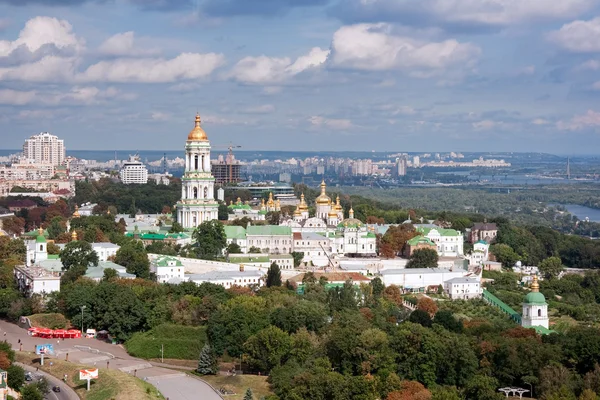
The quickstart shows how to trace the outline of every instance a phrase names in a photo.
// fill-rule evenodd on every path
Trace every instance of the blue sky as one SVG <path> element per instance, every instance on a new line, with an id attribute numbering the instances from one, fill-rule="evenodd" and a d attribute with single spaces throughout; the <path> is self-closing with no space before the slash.
<path id="1" fill-rule="evenodd" d="M 0 148 L 19 148 L 27 136 L 47 130 L 65 139 L 68 149 L 153 150 L 181 148 L 199 110 L 204 127 L 215 147 L 232 142 L 253 150 L 536 151 L 564 154 L 594 154 L 600 143 L 600 0 L 111 0 L 0 0 Z"/>

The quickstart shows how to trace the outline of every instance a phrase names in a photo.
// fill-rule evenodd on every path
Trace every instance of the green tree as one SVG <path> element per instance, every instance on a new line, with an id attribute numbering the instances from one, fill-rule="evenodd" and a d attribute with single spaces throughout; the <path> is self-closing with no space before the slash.
<path id="1" fill-rule="evenodd" d="M 196 228 L 193 234 L 193 237 L 196 242 L 196 252 L 199 259 L 213 260 L 220 257 L 227 244 L 226 241 L 226 237 L 223 224 L 216 220 L 211 221 L 206 221 Z"/>
<path id="2" fill-rule="evenodd" d="M 266 220 L 269 225 L 279 225 L 281 214 L 280 212 L 268 212 L 266 216 Z"/>
<path id="3" fill-rule="evenodd" d="M 253 246 L 252 245 L 248 251 L 248 253 L 253 254 L 258 254 L 262 253 L 261 249 L 257 247 Z"/>
<path id="4" fill-rule="evenodd" d="M 544 275 L 545 279 L 557 278 L 564 269 L 564 267 L 560 258 L 561 257 L 550 257 L 545 259 L 539 264 L 539 268 L 540 272 Z"/>
<path id="5" fill-rule="evenodd" d="M 291 340 L 289 335 L 285 332 L 278 328 L 273 326 L 269 326 L 248 339 L 244 346 L 244 349 L 247 356 L 247 360 L 250 365 L 258 370 L 266 373 L 270 372 L 272 368 L 282 365 L 288 356 L 291 349 Z"/>
<path id="6" fill-rule="evenodd" d="M 173 223 L 169 231 L 169 233 L 179 233 L 184 232 L 184 229 L 182 225 L 178 222 L 173 222 Z"/>
<path id="7" fill-rule="evenodd" d="M 436 268 L 438 264 L 438 255 L 436 250 L 425 248 L 415 250 L 409 259 L 408 263 L 406 264 L 406 268 Z"/>
<path id="8" fill-rule="evenodd" d="M 90 266 L 97 266 L 99 261 L 97 253 L 93 249 L 90 243 L 83 241 L 74 241 L 66 244 L 66 245 L 60 254 L 60 258 L 63 265 L 63 271 L 68 271 L 73 267 L 79 267 L 87 269 Z"/>
<path id="9" fill-rule="evenodd" d="M 25 381 L 25 370 L 21 367 L 17 365 L 13 364 L 7 369 L 7 382 L 9 387 L 17 391 L 24 385 Z"/>
<path id="10" fill-rule="evenodd" d="M 243 400 L 254 400 L 254 398 L 252 390 L 249 388 L 248 388 L 244 396 Z"/>
<path id="11" fill-rule="evenodd" d="M 450 311 L 446 310 L 441 310 L 436 313 L 434 319 L 432 323 L 439 324 L 450 331 L 458 333 L 462 332 L 463 328 L 462 322 L 456 319 L 454 315 Z"/>
<path id="12" fill-rule="evenodd" d="M 228 219 L 229 212 L 228 208 L 226 204 L 221 203 L 219 204 L 218 213 L 218 220 L 223 221 L 227 221 Z"/>
<path id="13" fill-rule="evenodd" d="M 59 237 L 59 235 L 60 235 L 66 232 L 65 220 L 64 217 L 59 216 L 55 216 L 51 221 L 47 228 L 49 239 L 55 239 Z"/>
<path id="14" fill-rule="evenodd" d="M 50 390 L 50 386 L 48 380 L 44 377 L 40 377 L 36 383 L 34 384 L 42 395 L 46 395 Z"/>
<path id="15" fill-rule="evenodd" d="M 134 274 L 139 278 L 148 279 L 150 274 L 148 255 L 141 241 L 130 241 L 122 246 L 116 253 L 115 263 L 126 267 L 128 273 Z"/>
<path id="16" fill-rule="evenodd" d="M 415 323 L 419 324 L 425 327 L 431 327 L 432 325 L 432 321 L 430 316 L 428 312 L 418 309 L 411 313 L 409 317 L 409 321 Z"/>
<path id="17" fill-rule="evenodd" d="M 199 360 L 198 365 L 197 372 L 203 375 L 214 375 L 218 372 L 218 368 L 217 359 L 210 345 L 207 342 L 202 349 Z"/>
<path id="18" fill-rule="evenodd" d="M 118 277 L 118 273 L 115 269 L 111 268 L 108 268 L 104 270 L 102 281 L 108 281 L 119 278 Z"/>
<path id="19" fill-rule="evenodd" d="M 276 286 L 278 287 L 282 285 L 281 272 L 280 268 L 277 263 L 273 262 L 270 266 L 267 272 L 266 282 L 266 286 L 269 287 Z"/>
<path id="20" fill-rule="evenodd" d="M 238 254 L 242 253 L 241 247 L 236 243 L 231 242 L 227 247 L 226 250 L 227 255 L 228 254 Z"/>
<path id="21" fill-rule="evenodd" d="M 505 397 L 496 391 L 499 386 L 498 381 L 493 377 L 482 375 L 475 375 L 466 383 L 465 392 L 467 399 L 471 400 L 500 400 Z"/>
<path id="22" fill-rule="evenodd" d="M 293 258 L 294 262 L 294 268 L 298 268 L 302 262 L 304 257 L 304 252 L 292 252 L 291 254 Z"/>
<path id="23" fill-rule="evenodd" d="M 501 243 L 490 246 L 490 251 L 494 256 L 498 262 L 500 262 L 504 268 L 512 268 L 519 259 L 519 255 L 513 250 L 513 248 L 506 244 Z"/>
<path id="24" fill-rule="evenodd" d="M 27 385 L 22 388 L 21 393 L 21 399 L 24 400 L 43 400 L 43 395 L 40 391 L 37 386 L 32 384 L 33 385 Z"/>

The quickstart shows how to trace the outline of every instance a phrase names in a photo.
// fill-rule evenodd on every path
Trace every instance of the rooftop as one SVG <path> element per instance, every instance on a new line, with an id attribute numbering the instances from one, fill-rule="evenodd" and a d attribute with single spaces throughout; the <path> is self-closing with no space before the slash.
<path id="1" fill-rule="evenodd" d="M 265 225 L 263 226 L 249 226 L 246 230 L 247 235 L 258 236 L 291 236 L 292 232 L 291 227 L 275 225 Z"/>
<path id="2" fill-rule="evenodd" d="M 444 268 L 404 268 L 402 269 L 388 269 L 381 271 L 381 275 L 391 275 L 412 274 L 426 274 L 443 273 L 447 273 L 454 272 Z"/>
<path id="3" fill-rule="evenodd" d="M 480 280 L 476 278 L 460 277 L 456 277 L 458 278 L 453 278 L 446 281 L 445 280 L 446 283 L 459 284 L 480 283 Z"/>
<path id="4" fill-rule="evenodd" d="M 344 282 L 348 280 L 355 282 L 368 282 L 371 280 L 360 273 L 348 272 L 342 272 L 322 273 L 318 272 L 314 274 L 318 282 L 322 276 L 326 278 L 328 282 Z M 291 282 L 302 283 L 305 274 L 301 273 L 289 279 Z"/>
<path id="5" fill-rule="evenodd" d="M 246 237 L 246 229 L 240 226 L 234 225 L 225 225 L 224 228 L 226 236 L 229 239 L 245 239 Z"/>
<path id="6" fill-rule="evenodd" d="M 206 273 L 200 274 L 186 274 L 185 277 L 192 281 L 200 280 L 204 281 L 219 280 L 233 279 L 242 278 L 261 278 L 264 274 L 259 271 L 251 271 L 211 271 Z"/>

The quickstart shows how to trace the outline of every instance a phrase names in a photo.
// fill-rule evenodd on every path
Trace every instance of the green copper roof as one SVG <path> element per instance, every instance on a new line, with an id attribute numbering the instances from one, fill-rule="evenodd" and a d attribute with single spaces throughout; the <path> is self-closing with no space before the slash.
<path id="1" fill-rule="evenodd" d="M 543 335 L 547 335 L 555 332 L 556 331 L 548 329 L 542 326 L 537 325 L 539 326 L 537 326 L 533 326 L 530 328 L 533 328 L 536 332 L 537 333 Z"/>
<path id="2" fill-rule="evenodd" d="M 453 229 L 436 228 L 432 228 L 418 227 L 417 230 L 419 232 L 426 236 L 433 230 L 437 231 L 440 235 L 441 236 L 461 236 L 460 232 L 457 231 Z"/>
<path id="3" fill-rule="evenodd" d="M 233 205 L 229 205 L 228 207 L 229 209 L 238 210 L 250 210 L 252 209 L 250 205 L 242 204 L 239 205 L 235 204 Z"/>
<path id="4" fill-rule="evenodd" d="M 46 239 L 44 235 L 38 235 L 36 238 L 36 243 L 45 243 L 47 242 Z"/>
<path id="5" fill-rule="evenodd" d="M 227 239 L 245 239 L 246 237 L 246 229 L 240 226 L 232 225 L 230 226 L 226 225 L 225 224 L 224 229 Z"/>
<path id="6" fill-rule="evenodd" d="M 263 255 L 257 254 L 255 255 L 250 254 L 246 255 L 234 256 L 229 255 L 229 262 L 232 263 L 267 263 L 271 260 L 267 254 Z"/>
<path id="7" fill-rule="evenodd" d="M 526 304 L 541 305 L 545 305 L 547 304 L 545 298 L 545 297 L 542 293 L 538 292 L 530 292 L 525 296 L 524 303 Z"/>
<path id="8" fill-rule="evenodd" d="M 153 265 L 161 267 L 165 267 L 169 266 L 169 262 L 174 262 L 176 267 L 177 266 L 183 266 L 183 265 L 179 259 L 169 256 L 163 256 L 165 257 L 160 257 L 154 261 Z"/>
<path id="9" fill-rule="evenodd" d="M 265 225 L 263 226 L 249 226 L 246 231 L 247 235 L 260 236 L 291 236 L 292 232 L 291 227 L 275 225 Z"/>
<path id="10" fill-rule="evenodd" d="M 426 244 L 431 246 L 435 246 L 435 244 L 428 238 L 424 236 L 417 236 L 407 241 L 409 242 L 406 242 L 411 246 L 416 246 L 419 244 Z"/>

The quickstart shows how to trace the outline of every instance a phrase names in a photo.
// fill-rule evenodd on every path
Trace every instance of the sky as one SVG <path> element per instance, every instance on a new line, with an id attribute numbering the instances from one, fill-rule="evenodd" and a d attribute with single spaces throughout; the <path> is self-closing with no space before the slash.
<path id="1" fill-rule="evenodd" d="M 230 142 L 246 150 L 490 151 L 543 152 L 558 154 L 597 154 L 600 143 L 600 0 L 0 0 L 0 149 L 19 149 L 27 137 L 46 130 L 64 139 L 68 150 L 170 150 L 182 148 L 198 111 L 214 149 L 224 149 Z"/>

